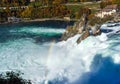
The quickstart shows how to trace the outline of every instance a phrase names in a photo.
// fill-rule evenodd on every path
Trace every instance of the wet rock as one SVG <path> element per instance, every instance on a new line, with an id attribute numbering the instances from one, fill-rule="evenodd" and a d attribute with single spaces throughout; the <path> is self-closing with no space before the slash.
<path id="1" fill-rule="evenodd" d="M 75 36 L 73 35 L 84 33 L 82 32 L 86 30 L 85 29 L 87 26 L 87 21 L 88 23 L 86 15 L 83 15 L 79 21 L 74 24 L 74 26 L 71 26 L 67 27 L 66 31 L 63 33 L 61 40 L 67 40 L 69 38 Z"/>
<path id="2" fill-rule="evenodd" d="M 101 30 L 100 29 L 101 25 L 96 24 L 94 27 L 91 27 L 92 33 L 92 35 L 96 36 L 101 34 Z"/>
<path id="3" fill-rule="evenodd" d="M 90 36 L 89 30 L 87 28 L 87 31 L 86 29 L 78 39 L 77 42 L 78 44 L 83 40 L 87 38 L 89 36 Z"/>
<path id="4" fill-rule="evenodd" d="M 92 35 L 97 36 L 95 35 L 100 35 L 101 34 L 100 27 L 102 25 L 95 24 L 97 25 L 93 26 L 89 25 L 88 21 L 87 16 L 83 15 L 83 17 L 81 17 L 81 19 L 77 22 L 75 24 L 72 28 L 72 26 L 68 27 L 62 36 L 62 40 L 66 40 L 71 37 L 72 37 L 77 34 L 81 34 L 82 35 L 78 38 L 77 43 L 79 43 L 83 40 L 87 38 L 88 36 Z"/>
<path id="5" fill-rule="evenodd" d="M 80 32 L 79 31 L 76 27 L 69 26 L 63 34 L 61 38 L 61 40 L 66 40 L 71 37 L 72 37 Z"/>

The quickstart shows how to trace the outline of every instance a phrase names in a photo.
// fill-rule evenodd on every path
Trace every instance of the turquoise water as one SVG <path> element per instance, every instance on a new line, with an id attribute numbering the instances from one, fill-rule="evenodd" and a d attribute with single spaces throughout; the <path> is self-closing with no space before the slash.
<path id="1" fill-rule="evenodd" d="M 30 81 L 34 84 L 119 84 L 120 82 L 120 32 L 119 34 L 120 27 L 119 26 L 115 27 L 107 27 L 107 24 L 103 25 L 101 29 L 102 29 L 102 34 L 99 36 L 91 36 L 86 39 L 79 44 L 76 43 L 76 41 L 79 37 L 81 35 L 77 35 L 71 38 L 66 41 L 61 41 L 60 39 L 63 32 L 64 32 L 67 25 L 73 25 L 73 22 L 55 21 L 46 21 L 44 22 L 34 22 L 26 23 L 10 24 L 6 24 L 0 25 L 0 72 L 13 71 L 19 71 L 23 73 L 22 76 L 25 79 L 32 80 Z M 104 30 L 107 29 L 109 30 Z M 112 31 L 107 31 L 110 30 Z"/>
<path id="2" fill-rule="evenodd" d="M 31 22 L 27 23 L 11 24 L 0 25 L 0 42 L 3 42 L 13 40 L 24 38 L 31 38 L 35 40 L 37 42 L 43 42 L 55 40 L 58 41 L 56 40 L 60 40 L 61 34 L 66 30 L 64 29 L 68 26 L 66 25 L 71 25 L 75 22 L 71 22 L 57 21 L 45 21 L 41 22 Z"/>

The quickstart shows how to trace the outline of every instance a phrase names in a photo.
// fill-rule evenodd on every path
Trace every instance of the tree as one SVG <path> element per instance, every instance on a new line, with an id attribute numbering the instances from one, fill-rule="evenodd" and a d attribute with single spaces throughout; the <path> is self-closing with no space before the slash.
<path id="1" fill-rule="evenodd" d="M 21 14 L 21 17 L 26 18 L 31 18 L 32 10 L 33 12 L 33 7 L 28 7 L 28 8 L 24 10 Z"/>
<path id="2" fill-rule="evenodd" d="M 20 73 L 18 72 L 19 73 L 11 72 L 6 72 L 6 74 L 5 75 L 1 74 L 0 75 L 0 84 L 30 84 L 32 83 L 28 80 L 23 79 L 20 77 Z"/>

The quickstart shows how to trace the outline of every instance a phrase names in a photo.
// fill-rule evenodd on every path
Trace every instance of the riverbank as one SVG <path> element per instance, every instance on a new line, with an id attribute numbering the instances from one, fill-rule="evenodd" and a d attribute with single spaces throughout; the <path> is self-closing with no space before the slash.
<path id="1" fill-rule="evenodd" d="M 78 21 L 80 19 L 70 19 L 58 18 L 45 18 L 41 19 L 37 19 L 29 20 L 24 20 L 24 22 L 29 22 L 40 21 L 44 21 L 53 20 L 66 21 Z"/>
<path id="2" fill-rule="evenodd" d="M 38 22 L 41 21 L 39 22 L 44 21 L 49 21 L 53 20 L 58 21 L 78 21 L 78 19 L 70 19 L 58 18 L 46 18 L 36 19 L 32 19 L 26 18 L 28 19 L 24 18 L 26 19 L 22 19 L 22 21 L 18 22 L 6 22 L 0 23 L 0 24 L 4 24 L 15 23 L 19 23 L 23 22 L 21 23 L 28 22 Z"/>

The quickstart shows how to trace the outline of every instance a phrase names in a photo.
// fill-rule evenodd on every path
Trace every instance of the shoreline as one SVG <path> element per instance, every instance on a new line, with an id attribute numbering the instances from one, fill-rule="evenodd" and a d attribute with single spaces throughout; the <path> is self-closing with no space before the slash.
<path id="1" fill-rule="evenodd" d="M 42 21 L 47 21 L 52 20 L 65 21 L 78 21 L 78 19 L 71 19 L 67 20 L 69 19 L 59 18 L 41 18 L 43 19 L 38 19 L 28 20 L 24 20 L 24 22 L 29 22 Z"/>
<path id="2" fill-rule="evenodd" d="M 71 21 L 75 21 L 75 22 L 79 20 L 80 19 L 71 19 L 57 18 L 47 18 L 35 19 L 23 18 L 22 21 L 14 22 L 6 22 L 8 21 L 1 23 L 0 24 L 1 25 L 8 24 L 12 24 L 23 23 L 36 22 L 49 21 L 53 21 L 51 20 L 56 21 L 66 21 L 70 22 Z M 118 20 L 106 21 L 111 23 L 120 22 L 120 19 Z"/>
<path id="3" fill-rule="evenodd" d="M 70 19 L 70 20 L 62 18 L 47 18 L 35 19 L 31 19 L 29 20 L 28 18 L 28 20 L 24 18 L 22 21 L 16 22 L 6 22 L 0 23 L 0 25 L 3 24 L 7 24 L 14 23 L 12 24 L 21 23 L 33 22 L 37 22 L 48 21 L 54 20 L 55 21 L 70 21 L 68 22 L 73 21 L 78 21 L 78 19 Z"/>

